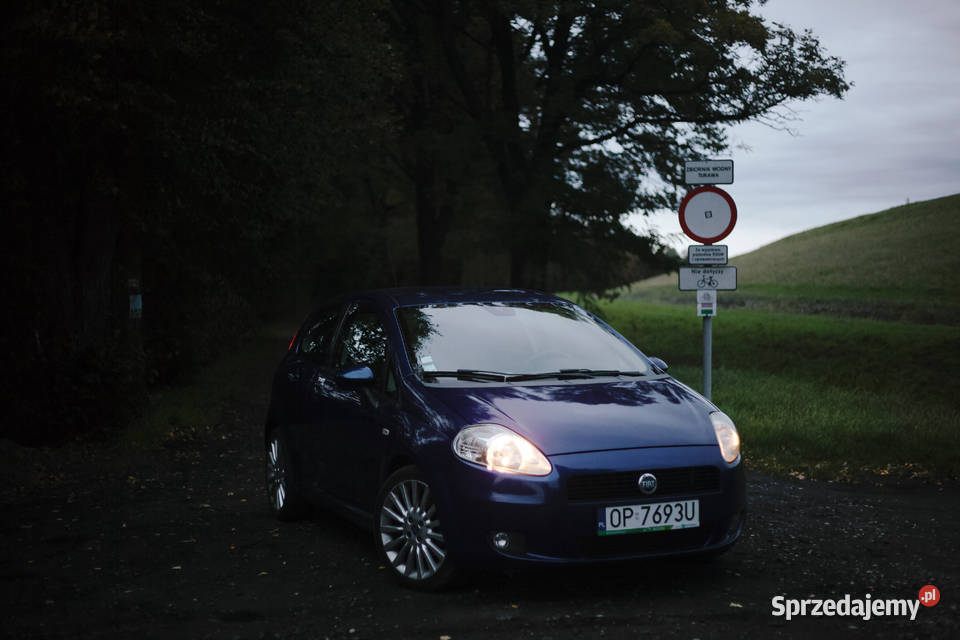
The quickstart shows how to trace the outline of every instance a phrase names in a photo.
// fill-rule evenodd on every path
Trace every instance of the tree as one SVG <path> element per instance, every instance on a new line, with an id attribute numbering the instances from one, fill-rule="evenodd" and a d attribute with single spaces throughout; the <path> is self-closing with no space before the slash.
<path id="1" fill-rule="evenodd" d="M 0 62 L 4 71 L 0 92 L 5 114 L 0 123 L 1 280 L 10 312 L 0 319 L 0 352 L 9 364 L 0 375 L 0 405 L 14 414 L 0 422 L 18 437 L 62 437 L 111 422 L 122 405 L 139 401 L 144 384 L 209 357 L 276 303 L 275 291 L 321 266 L 318 257 L 337 247 L 370 248 L 339 237 L 343 217 L 358 227 L 368 210 L 356 204 L 357 177 L 374 143 L 390 126 L 389 108 L 380 97 L 394 67 L 376 2 L 328 4 L 297 0 L 172 0 L 161 3 L 126 3 L 113 0 L 28 0 L 4 6 L 0 30 Z M 140 280 L 144 299 L 142 329 L 128 321 L 128 279 Z M 331 281 L 352 265 L 342 260 Z"/>
<path id="2" fill-rule="evenodd" d="M 648 0 L 584 1 L 424 0 L 394 4 L 429 21 L 442 52 L 453 91 L 448 97 L 472 123 L 497 173 L 510 259 L 511 284 L 544 286 L 548 266 L 552 261 L 573 269 L 585 253 L 593 254 L 600 273 L 612 271 L 630 253 L 652 263 L 666 257 L 656 241 L 638 242 L 623 225 L 623 215 L 634 210 L 650 211 L 676 205 L 682 161 L 719 153 L 726 147 L 726 126 L 756 118 L 781 126 L 789 116 L 789 103 L 827 95 L 840 98 L 848 88 L 841 60 L 826 55 L 814 35 L 767 23 L 751 12 L 752 0 L 685 0 L 671 3 Z M 617 278 L 608 276 L 597 281 L 599 288 L 608 287 Z"/>

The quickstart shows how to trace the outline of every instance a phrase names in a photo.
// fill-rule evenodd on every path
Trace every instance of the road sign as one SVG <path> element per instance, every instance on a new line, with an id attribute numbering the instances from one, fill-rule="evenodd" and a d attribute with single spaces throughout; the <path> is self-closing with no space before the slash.
<path id="1" fill-rule="evenodd" d="M 732 197 L 724 191 L 714 186 L 701 186 L 690 191 L 680 204 L 679 219 L 684 233 L 693 240 L 707 246 L 689 246 L 688 251 L 688 262 L 692 265 L 726 265 L 728 260 L 727 245 L 713 245 L 731 233 L 737 221 L 737 209 Z M 709 401 L 711 397 L 712 377 L 712 321 L 717 312 L 717 290 L 735 290 L 737 286 L 737 267 L 718 266 L 706 267 L 680 267 L 678 278 L 679 290 L 697 290 L 698 315 L 703 317 L 703 394 Z M 699 185 L 733 184 L 734 180 L 733 161 L 728 160 L 685 161 L 684 178 L 686 184 Z"/>
<path id="2" fill-rule="evenodd" d="M 734 180 L 734 169 L 733 160 L 708 160 L 704 161 L 684 161 L 684 179 L 686 184 L 732 184 Z"/>
<path id="3" fill-rule="evenodd" d="M 678 288 L 685 291 L 706 290 L 737 290 L 737 267 L 733 266 L 719 267 L 689 267 L 681 266 L 679 269 Z"/>
<path id="4" fill-rule="evenodd" d="M 717 293 L 713 290 L 697 290 L 697 315 L 704 317 L 709 316 L 711 317 L 716 316 L 718 307 L 717 302 Z"/>
<path id="5" fill-rule="evenodd" d="M 728 261 L 728 245 L 690 245 L 688 248 L 688 263 L 702 265 L 726 265 Z"/>
<path id="6" fill-rule="evenodd" d="M 680 224 L 685 234 L 693 240 L 709 245 L 719 241 L 726 237 L 733 229 L 737 219 L 737 209 L 732 197 L 721 188 L 710 186 L 704 186 L 691 190 L 681 202 L 679 213 Z"/>

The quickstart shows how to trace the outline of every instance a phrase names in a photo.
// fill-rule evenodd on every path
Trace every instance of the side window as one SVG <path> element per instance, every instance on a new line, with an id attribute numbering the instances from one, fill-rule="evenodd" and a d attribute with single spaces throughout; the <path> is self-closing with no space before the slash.
<path id="1" fill-rule="evenodd" d="M 336 326 L 339 315 L 339 309 L 333 308 L 320 311 L 311 321 L 310 325 L 307 329 L 301 343 L 300 351 L 307 357 L 318 362 L 326 360 L 331 339 Z"/>
<path id="2" fill-rule="evenodd" d="M 376 312 L 372 310 L 360 309 L 351 314 L 347 319 L 340 335 L 336 350 L 337 365 L 342 369 L 358 366 L 369 366 L 373 371 L 378 384 L 382 384 L 387 368 L 387 337 Z"/>

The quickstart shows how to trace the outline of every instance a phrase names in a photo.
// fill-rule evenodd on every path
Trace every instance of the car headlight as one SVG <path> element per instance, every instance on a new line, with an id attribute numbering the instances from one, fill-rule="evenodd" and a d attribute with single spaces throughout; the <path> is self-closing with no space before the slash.
<path id="1" fill-rule="evenodd" d="M 467 461 L 482 464 L 490 471 L 538 476 L 548 475 L 552 469 L 552 465 L 543 453 L 527 440 L 503 426 L 491 424 L 481 424 L 464 427 L 454 439 L 453 446 L 455 454 Z"/>
<path id="2" fill-rule="evenodd" d="M 721 452 L 722 456 L 726 462 L 731 463 L 735 461 L 740 453 L 740 438 L 733 421 L 725 414 L 719 411 L 710 413 L 710 417 Z"/>

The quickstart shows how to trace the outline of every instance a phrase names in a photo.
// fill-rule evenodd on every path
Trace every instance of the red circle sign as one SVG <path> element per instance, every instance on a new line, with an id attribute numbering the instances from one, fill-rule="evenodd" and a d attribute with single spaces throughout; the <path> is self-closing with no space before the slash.
<path id="1" fill-rule="evenodd" d="M 703 244 L 712 244 L 721 240 L 731 233 L 737 220 L 737 208 L 732 198 L 725 190 L 712 186 L 702 186 L 689 192 L 681 203 L 679 211 L 680 224 L 685 234 L 692 239 Z"/>

